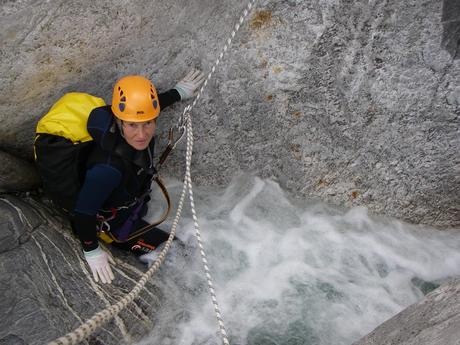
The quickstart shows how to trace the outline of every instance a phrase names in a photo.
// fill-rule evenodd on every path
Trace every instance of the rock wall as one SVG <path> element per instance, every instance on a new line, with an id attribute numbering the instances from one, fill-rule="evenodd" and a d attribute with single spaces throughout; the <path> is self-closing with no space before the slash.
<path id="1" fill-rule="evenodd" d="M 460 61 L 458 57 L 458 29 L 460 13 L 458 2 L 430 0 L 326 1 L 267 0 L 259 2 L 249 21 L 241 30 L 193 113 L 195 130 L 194 177 L 198 184 L 225 184 L 239 170 L 255 172 L 264 177 L 271 177 L 299 197 L 310 197 L 345 206 L 365 205 L 375 212 L 390 215 L 414 222 L 443 226 L 458 226 L 460 222 L 458 199 L 460 192 L 459 173 Z M 151 78 L 161 91 L 168 89 L 193 66 L 208 72 L 246 3 L 239 1 L 147 1 L 99 0 L 91 1 L 4 1 L 1 6 L 0 119 L 0 149 L 31 161 L 34 126 L 38 118 L 66 91 L 87 91 L 109 100 L 112 86 L 117 78 L 128 73 L 139 73 Z M 163 112 L 161 122 L 160 144 L 164 145 L 166 128 L 176 122 L 183 108 L 183 103 Z M 183 144 L 164 173 L 178 176 L 183 172 Z M 13 176 L 22 174 L 21 169 L 12 166 Z M 8 182 L 1 181 L 1 189 L 12 189 Z"/>
<path id="2" fill-rule="evenodd" d="M 458 309 L 460 302 L 460 280 L 455 280 L 446 284 L 427 295 L 423 300 L 407 308 L 403 311 L 378 327 L 368 335 L 353 344 L 354 345 L 436 345 L 456 345 L 460 344 L 460 316 Z"/>
<path id="3" fill-rule="evenodd" d="M 30 198 L 21 198 L 10 196 L 0 196 L 0 296 L 0 345 L 26 345 L 45 344 L 72 331 L 96 313 L 121 300 L 136 284 L 146 269 L 134 256 L 111 248 L 116 264 L 113 268 L 116 278 L 111 285 L 97 284 L 93 282 L 90 272 L 81 252 L 79 242 L 72 236 L 68 223 L 45 206 Z M 97 344 L 114 345 L 131 344 L 149 333 L 155 322 L 155 312 L 164 303 L 173 309 L 180 308 L 180 295 L 175 301 L 164 298 L 165 288 L 158 285 L 159 280 L 167 286 L 169 277 L 162 272 L 149 280 L 139 296 L 115 317 L 90 336 L 81 344 Z M 182 264 L 176 262 L 170 265 L 176 269 Z M 168 264 L 163 264 L 162 270 L 167 271 Z"/>

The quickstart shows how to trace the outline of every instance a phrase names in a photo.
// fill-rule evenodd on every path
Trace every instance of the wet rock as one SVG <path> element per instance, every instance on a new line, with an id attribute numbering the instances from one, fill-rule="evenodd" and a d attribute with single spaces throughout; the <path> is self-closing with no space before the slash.
<path id="1" fill-rule="evenodd" d="M 116 280 L 110 285 L 100 285 L 93 282 L 82 256 L 79 243 L 72 235 L 67 223 L 45 206 L 31 199 L 23 199 L 3 194 L 0 199 L 0 293 L 2 297 L 0 301 L 0 344 L 23 345 L 44 344 L 72 331 L 97 312 L 118 301 L 130 291 L 145 271 L 145 267 L 131 256 L 118 252 L 114 252 L 117 265 L 115 269 Z M 151 328 L 154 321 L 153 312 L 160 303 L 161 291 L 156 290 L 154 283 L 149 281 L 146 287 L 135 300 L 116 317 L 90 336 L 83 344 L 127 344 L 146 335 Z"/>
<path id="2" fill-rule="evenodd" d="M 460 315 L 458 311 L 460 304 L 460 279 L 444 284 L 444 285 L 425 296 L 423 300 L 409 307 L 378 327 L 368 335 L 352 345 L 458 345 L 460 337 Z"/>

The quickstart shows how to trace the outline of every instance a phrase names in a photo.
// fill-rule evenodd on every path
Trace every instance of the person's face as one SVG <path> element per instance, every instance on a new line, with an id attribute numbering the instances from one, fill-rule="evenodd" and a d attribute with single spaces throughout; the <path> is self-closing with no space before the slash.
<path id="1" fill-rule="evenodd" d="M 153 138 L 156 127 L 156 120 L 150 120 L 143 122 L 133 122 L 123 121 L 122 125 L 124 137 L 127 143 L 137 150 L 143 150 L 147 148 L 152 138 Z"/>

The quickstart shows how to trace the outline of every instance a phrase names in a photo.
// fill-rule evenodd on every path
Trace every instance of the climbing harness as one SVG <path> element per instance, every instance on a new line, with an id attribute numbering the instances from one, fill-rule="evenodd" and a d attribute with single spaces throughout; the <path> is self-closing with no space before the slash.
<path id="1" fill-rule="evenodd" d="M 105 217 L 99 215 L 98 219 L 100 223 L 98 235 L 104 242 L 109 243 L 115 242 L 118 243 L 124 243 L 140 236 L 148 232 L 158 225 L 165 221 L 171 209 L 171 200 L 166 188 L 159 176 L 156 174 L 152 180 L 156 182 L 161 190 L 167 204 L 167 207 L 159 219 L 131 233 L 131 227 L 129 222 L 133 223 L 137 218 L 140 211 L 150 190 L 136 200 L 135 202 L 128 206 L 123 206 L 109 210 L 111 216 Z M 132 213 L 121 229 L 117 230 L 121 233 L 116 237 L 111 231 L 109 221 L 115 218 L 118 211 L 124 208 L 127 208 L 135 205 L 138 204 Z"/>
<path id="2" fill-rule="evenodd" d="M 97 313 L 72 332 L 48 343 L 48 345 L 73 345 L 82 341 L 95 331 L 99 327 L 110 320 L 136 298 L 152 275 L 158 270 L 171 246 L 181 214 L 187 190 L 188 190 L 190 203 L 194 225 L 195 233 L 200 251 L 208 286 L 221 335 L 222 341 L 224 345 L 230 345 L 228 338 L 223 319 L 221 315 L 214 288 L 212 279 L 202 241 L 200 229 L 195 209 L 193 194 L 193 190 L 190 171 L 193 147 L 193 141 L 192 122 L 190 113 L 192 109 L 196 104 L 211 77 L 231 43 L 236 33 L 253 7 L 257 0 L 250 0 L 234 28 L 224 47 L 191 105 L 186 106 L 178 122 L 177 127 L 182 136 L 172 144 L 173 149 L 186 133 L 186 170 L 182 189 L 178 204 L 178 208 L 172 224 L 170 235 L 159 255 L 153 264 L 141 277 L 129 294 L 128 294 L 118 302 Z"/>

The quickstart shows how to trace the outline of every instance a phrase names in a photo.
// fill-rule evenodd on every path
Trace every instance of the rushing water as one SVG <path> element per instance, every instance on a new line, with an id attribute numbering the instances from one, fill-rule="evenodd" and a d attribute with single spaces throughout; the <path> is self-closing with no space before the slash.
<path id="1" fill-rule="evenodd" d="M 442 232 L 411 225 L 392 219 L 372 217 L 363 207 L 341 210 L 319 203 L 301 203 L 291 201 L 276 183 L 250 176 L 239 176 L 224 190 L 198 189 L 194 191 L 199 222 L 217 297 L 231 344 L 250 345 L 304 345 L 313 344 L 330 345 L 350 344 L 409 305 L 419 300 L 438 283 L 447 278 L 460 275 L 460 235 L 458 231 Z M 181 221 L 177 234 L 187 246 L 173 246 L 159 273 L 154 276 L 162 292 L 162 305 L 156 312 L 156 324 L 150 336 L 138 344 L 185 345 L 201 345 L 222 344 L 196 243 L 193 224 L 189 211 Z M 169 183 L 169 190 L 176 200 L 181 189 L 181 182 Z"/>

